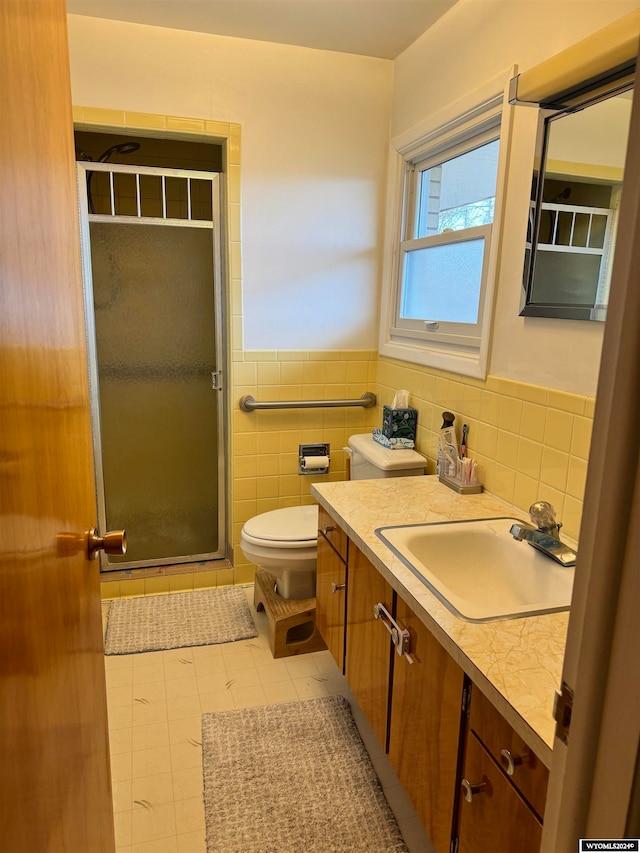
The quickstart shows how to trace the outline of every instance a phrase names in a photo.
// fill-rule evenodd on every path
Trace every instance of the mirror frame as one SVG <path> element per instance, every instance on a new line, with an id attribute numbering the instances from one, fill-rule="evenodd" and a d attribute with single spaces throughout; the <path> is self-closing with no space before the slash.
<path id="1" fill-rule="evenodd" d="M 636 60 L 590 80 L 589 80 L 538 105 L 538 117 L 532 177 L 532 184 L 524 262 L 520 311 L 519 316 L 602 321 L 606 320 L 606 307 L 589 304 L 574 304 L 531 302 L 535 272 L 536 250 L 538 239 L 549 135 L 549 131 L 554 119 L 577 112 L 633 88 Z"/>

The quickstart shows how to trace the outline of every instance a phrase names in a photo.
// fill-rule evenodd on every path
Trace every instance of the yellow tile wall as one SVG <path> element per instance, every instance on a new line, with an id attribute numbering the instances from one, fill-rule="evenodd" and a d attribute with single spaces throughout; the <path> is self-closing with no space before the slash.
<path id="1" fill-rule="evenodd" d="M 100 585 L 102 599 L 108 599 L 144 595 L 154 595 L 186 590 L 197 589 L 214 588 L 234 584 L 234 574 L 232 569 L 225 567 L 224 569 L 167 575 L 138 579 L 133 572 L 131 579 L 112 581 L 104 580 Z"/>
<path id="2" fill-rule="evenodd" d="M 372 351 L 247 351 L 234 353 L 233 373 L 232 450 L 232 529 L 236 583 L 252 582 L 256 568 L 245 560 L 239 547 L 240 532 L 245 521 L 257 514 L 280 508 L 313 503 L 310 488 L 311 483 L 345 479 L 345 455 L 343 450 L 350 434 L 369 431 L 378 423 L 378 409 L 345 408 L 273 410 L 244 413 L 238 408 L 238 400 L 247 393 L 259 400 L 357 399 L 367 391 L 375 391 L 377 353 Z M 298 444 L 320 442 L 330 443 L 330 472 L 325 475 L 299 475 L 298 470 Z"/>
<path id="3" fill-rule="evenodd" d="M 429 458 L 428 473 L 435 473 L 438 433 L 442 424 L 442 411 L 449 410 L 456 415 L 455 424 L 459 440 L 463 422 L 468 425 L 468 455 L 481 465 L 486 490 L 526 511 L 531 503 L 539 499 L 549 500 L 554 506 L 567 534 L 577 539 L 581 519 L 586 472 L 591 436 L 594 399 L 526 383 L 490 376 L 484 381 L 428 369 L 381 357 L 378 362 L 376 391 L 379 405 L 390 404 L 397 389 L 407 389 L 410 393 L 410 404 L 418 410 L 417 449 Z"/>

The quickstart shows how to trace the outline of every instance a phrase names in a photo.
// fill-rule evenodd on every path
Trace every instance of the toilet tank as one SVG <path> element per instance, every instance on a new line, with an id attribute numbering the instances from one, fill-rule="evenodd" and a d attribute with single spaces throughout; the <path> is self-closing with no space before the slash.
<path id="1" fill-rule="evenodd" d="M 350 479 L 355 480 L 424 475 L 427 463 L 427 459 L 413 449 L 388 449 L 375 442 L 371 434 L 352 435 L 348 441 L 351 459 L 350 466 Z"/>

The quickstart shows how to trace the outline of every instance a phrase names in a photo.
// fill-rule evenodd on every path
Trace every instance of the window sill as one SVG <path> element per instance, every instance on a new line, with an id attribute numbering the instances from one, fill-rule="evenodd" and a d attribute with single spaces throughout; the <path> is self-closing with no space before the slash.
<path id="1" fill-rule="evenodd" d="M 487 358 L 485 353 L 481 350 L 466 350 L 452 348 L 446 349 L 441 344 L 433 348 L 427 347 L 421 340 L 415 343 L 394 341 L 385 341 L 379 348 L 380 355 L 399 360 L 480 379 L 485 379 Z"/>

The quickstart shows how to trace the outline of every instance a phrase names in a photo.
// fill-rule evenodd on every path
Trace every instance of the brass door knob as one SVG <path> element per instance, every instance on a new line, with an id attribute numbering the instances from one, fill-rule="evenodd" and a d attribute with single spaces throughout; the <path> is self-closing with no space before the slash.
<path id="1" fill-rule="evenodd" d="M 125 530 L 112 531 L 108 532 L 101 536 L 96 528 L 92 528 L 87 535 L 87 553 L 89 559 L 94 560 L 99 550 L 104 550 L 105 554 L 121 556 L 126 554 L 127 547 L 126 534 Z"/>

